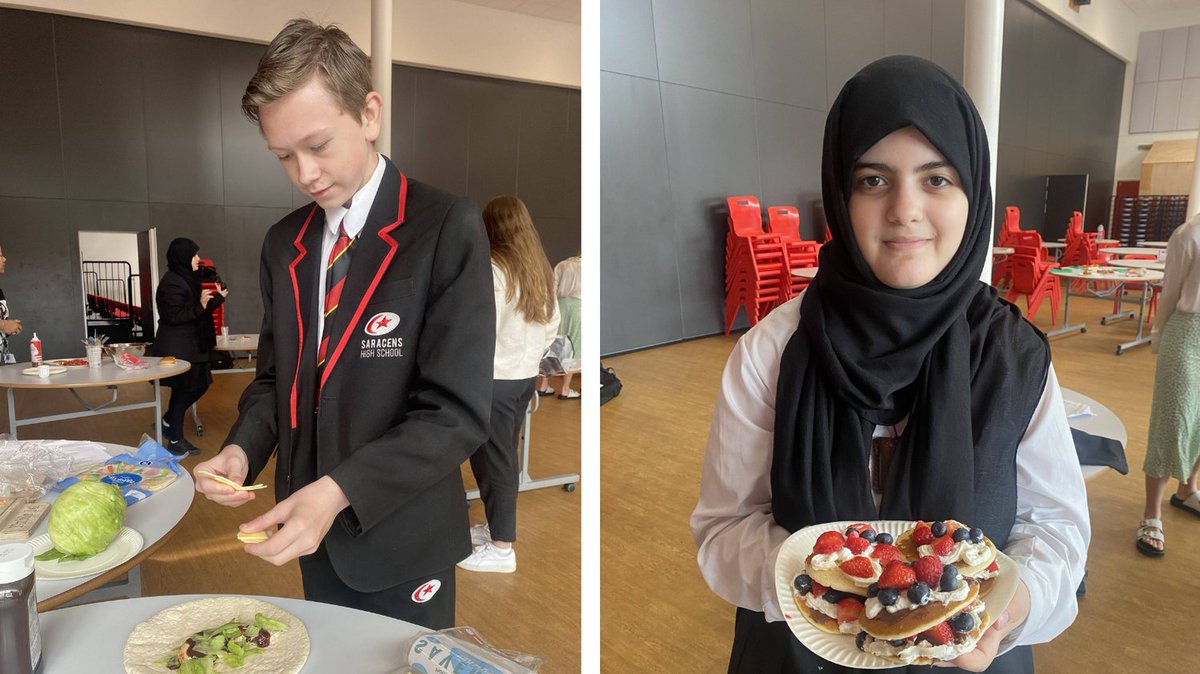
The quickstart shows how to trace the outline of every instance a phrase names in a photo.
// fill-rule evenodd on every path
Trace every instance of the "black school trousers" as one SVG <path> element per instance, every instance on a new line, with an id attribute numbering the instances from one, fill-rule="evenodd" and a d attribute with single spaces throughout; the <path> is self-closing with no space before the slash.
<path id="1" fill-rule="evenodd" d="M 534 393 L 535 378 L 519 380 L 493 380 L 493 390 L 489 439 L 470 456 L 470 465 L 479 490 L 492 540 L 511 542 L 516 541 L 516 512 L 519 481 L 519 461 L 518 446 L 526 409 Z"/>

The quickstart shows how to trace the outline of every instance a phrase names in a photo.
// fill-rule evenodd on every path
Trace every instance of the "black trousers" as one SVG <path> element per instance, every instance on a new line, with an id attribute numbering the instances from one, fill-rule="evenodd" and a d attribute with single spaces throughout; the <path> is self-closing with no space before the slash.
<path id="1" fill-rule="evenodd" d="M 874 671 L 839 666 L 815 655 L 799 642 L 785 622 L 767 622 L 763 613 L 738 608 L 735 624 L 735 635 L 728 669 L 728 673 L 762 674 L 819 672 L 823 674 L 843 674 Z M 997 658 L 986 671 L 991 674 L 1030 674 L 1034 672 L 1031 647 L 1020 646 Z M 888 673 L 926 672 L 949 673 L 965 671 L 957 668 L 934 668 L 930 666 L 910 666 L 888 669 Z"/>
<path id="2" fill-rule="evenodd" d="M 455 625 L 455 567 L 451 566 L 432 575 L 406 581 L 396 586 L 375 592 L 359 592 L 347 586 L 336 573 L 328 556 L 324 541 L 315 553 L 299 558 L 305 599 L 367 611 L 399 619 L 434 630 L 446 629 Z"/>
<path id="3" fill-rule="evenodd" d="M 492 539 L 511 543 L 516 540 L 516 511 L 519 475 L 518 447 L 525 411 L 534 393 L 535 378 L 520 380 L 493 380 L 493 390 L 489 439 L 470 456 L 470 465 L 479 489 Z"/>
<path id="4" fill-rule="evenodd" d="M 168 427 L 164 429 L 164 435 L 170 440 L 178 440 L 183 437 L 184 423 L 184 417 L 188 408 L 199 400 L 208 389 L 208 384 L 206 383 L 196 390 L 185 390 L 173 386 L 168 406 L 164 419 Z"/>

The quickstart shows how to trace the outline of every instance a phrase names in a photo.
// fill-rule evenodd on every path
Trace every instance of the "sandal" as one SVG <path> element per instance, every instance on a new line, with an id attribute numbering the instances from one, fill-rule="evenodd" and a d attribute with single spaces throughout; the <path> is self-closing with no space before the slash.
<path id="1" fill-rule="evenodd" d="M 573 389 L 569 389 L 567 394 L 562 394 L 558 395 L 558 399 L 563 400 L 571 400 L 580 398 L 581 393 L 580 395 L 579 391 Z"/>
<path id="2" fill-rule="evenodd" d="M 1163 533 L 1162 520 L 1154 518 L 1149 518 L 1141 520 L 1137 531 L 1136 546 L 1139 552 L 1145 555 L 1153 557 L 1159 557 L 1165 555 L 1165 539 Z M 1157 549 L 1152 545 L 1142 539 L 1148 539 L 1160 541 L 1164 544 L 1164 549 Z"/>
<path id="3" fill-rule="evenodd" d="M 1181 499 L 1176 495 L 1172 494 L 1170 498 L 1170 502 L 1172 506 L 1188 511 L 1195 515 L 1200 516 L 1200 490 L 1192 493 L 1185 499 Z"/>
<path id="4" fill-rule="evenodd" d="M 537 390 L 536 392 L 539 397 L 542 397 L 550 395 L 554 395 L 556 392 L 554 388 L 547 386 L 546 388 Z"/>

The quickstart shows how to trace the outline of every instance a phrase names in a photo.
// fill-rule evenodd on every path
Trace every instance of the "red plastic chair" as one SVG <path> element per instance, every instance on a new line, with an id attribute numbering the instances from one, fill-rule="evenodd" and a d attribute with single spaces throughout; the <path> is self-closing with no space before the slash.
<path id="1" fill-rule="evenodd" d="M 731 196 L 726 199 L 729 211 L 725 266 L 725 333 L 729 333 L 739 308 L 745 308 L 750 326 L 754 325 L 773 308 L 791 297 L 790 271 L 785 244 L 779 234 L 766 232 L 763 228 L 761 207 L 756 196 Z"/>
<path id="2" fill-rule="evenodd" d="M 1045 254 L 1039 246 L 1036 250 L 1027 246 L 1017 247 L 1015 253 L 1009 258 L 1012 264 L 1012 285 L 1007 294 L 1006 299 L 1014 304 L 1018 295 L 1025 295 L 1027 308 L 1026 316 L 1031 320 L 1038 310 L 1043 300 L 1050 299 L 1052 322 L 1057 322 L 1057 312 L 1061 295 L 1061 287 L 1060 278 L 1051 273 L 1049 269 L 1058 268 L 1058 263 L 1046 261 L 1039 256 Z"/>
<path id="3" fill-rule="evenodd" d="M 817 266 L 820 242 L 803 240 L 799 232 L 800 216 L 797 208 L 790 206 L 770 206 L 768 210 L 768 229 L 771 233 L 779 235 L 784 246 L 787 258 L 789 270 L 791 295 L 796 296 L 810 283 L 810 279 L 790 275 L 791 269 Z"/>
<path id="4" fill-rule="evenodd" d="M 1018 233 L 1022 231 L 1020 228 L 1020 212 L 1018 207 L 1008 205 L 1005 209 L 1005 218 L 999 234 L 999 245 L 1006 247 L 1016 246 L 1014 237 Z"/>

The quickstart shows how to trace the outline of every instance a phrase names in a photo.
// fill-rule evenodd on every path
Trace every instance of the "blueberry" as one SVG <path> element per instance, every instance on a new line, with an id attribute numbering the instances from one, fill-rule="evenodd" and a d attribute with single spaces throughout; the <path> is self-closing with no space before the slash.
<path id="1" fill-rule="evenodd" d="M 975 620 L 969 612 L 962 612 L 950 618 L 947 622 L 954 632 L 963 633 L 970 632 L 975 626 Z"/>
<path id="2" fill-rule="evenodd" d="M 947 564 L 944 568 L 939 584 L 940 591 L 947 592 L 956 590 L 959 585 L 959 574 L 957 570 L 953 565 Z"/>
<path id="3" fill-rule="evenodd" d="M 947 531 L 946 525 L 944 521 L 936 521 L 931 524 L 931 530 L 932 534 L 936 537 L 940 537 L 945 535 Z"/>
<path id="4" fill-rule="evenodd" d="M 880 543 L 885 544 L 894 544 L 894 539 L 892 535 L 886 532 L 877 534 L 874 542 L 878 544 Z"/>
<path id="5" fill-rule="evenodd" d="M 867 597 L 875 597 L 880 593 L 880 589 L 878 583 L 871 583 L 867 589 Z"/>
<path id="6" fill-rule="evenodd" d="M 877 537 L 876 532 L 872 529 L 868 528 L 860 532 L 860 536 L 870 542 L 876 541 Z"/>
<path id="7" fill-rule="evenodd" d="M 797 592 L 804 596 L 812 590 L 811 579 L 807 574 L 802 573 L 797 576 L 794 581 L 794 586 Z"/>
<path id="8" fill-rule="evenodd" d="M 907 594 L 909 600 L 916 605 L 923 605 L 929 602 L 931 591 L 928 585 L 924 582 L 918 580 L 908 589 Z"/>
<path id="9" fill-rule="evenodd" d="M 984 537 L 983 532 L 978 527 L 970 529 L 969 535 L 970 539 L 973 543 L 979 544 L 983 542 Z"/>
<path id="10" fill-rule="evenodd" d="M 848 593 L 829 588 L 822 597 L 825 601 L 835 605 L 840 601 L 848 596 Z"/>
<path id="11" fill-rule="evenodd" d="M 964 528 L 959 528 L 954 531 L 952 535 L 952 539 L 956 542 L 961 542 L 966 540 L 970 537 L 970 532 Z"/>
<path id="12" fill-rule="evenodd" d="M 864 647 L 865 641 L 867 637 L 867 633 L 864 631 L 860 631 L 856 637 L 856 646 L 860 651 L 865 650 Z"/>
<path id="13" fill-rule="evenodd" d="M 853 527 L 849 527 L 844 531 L 846 532 L 843 532 L 845 536 L 849 536 L 852 533 L 858 533 L 857 529 Z"/>
<path id="14" fill-rule="evenodd" d="M 892 646 L 898 648 L 904 647 L 907 643 L 907 639 L 897 639 L 887 642 Z"/>
<path id="15" fill-rule="evenodd" d="M 878 599 L 883 606 L 891 606 L 895 604 L 899 596 L 899 592 L 897 588 L 890 587 L 888 588 L 882 588 L 879 592 Z"/>

